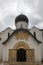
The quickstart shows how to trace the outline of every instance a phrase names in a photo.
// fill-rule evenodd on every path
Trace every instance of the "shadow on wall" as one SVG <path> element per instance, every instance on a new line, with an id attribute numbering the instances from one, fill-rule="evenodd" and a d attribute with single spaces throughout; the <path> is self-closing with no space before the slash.
<path id="1" fill-rule="evenodd" d="M 41 62 L 43 63 L 43 58 Z"/>

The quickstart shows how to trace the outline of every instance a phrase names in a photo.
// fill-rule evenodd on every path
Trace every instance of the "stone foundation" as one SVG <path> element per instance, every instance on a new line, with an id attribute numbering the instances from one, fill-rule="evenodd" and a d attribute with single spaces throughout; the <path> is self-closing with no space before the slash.
<path id="1" fill-rule="evenodd" d="M 3 65 L 42 65 L 38 63 L 33 63 L 25 62 L 4 62 Z"/>

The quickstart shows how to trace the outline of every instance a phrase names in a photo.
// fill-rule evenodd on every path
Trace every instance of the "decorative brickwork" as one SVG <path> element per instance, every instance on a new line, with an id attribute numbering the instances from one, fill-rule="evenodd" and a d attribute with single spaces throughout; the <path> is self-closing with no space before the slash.
<path id="1" fill-rule="evenodd" d="M 30 35 L 26 32 L 21 31 L 15 34 L 15 38 L 18 40 L 19 39 L 23 39 L 28 40 L 29 36 Z"/>
<path id="2" fill-rule="evenodd" d="M 30 49 L 29 45 L 26 43 L 21 41 L 17 43 L 16 43 L 13 48 L 14 49 L 24 48 L 25 49 Z"/>
<path id="3" fill-rule="evenodd" d="M 14 49 L 9 49 L 9 61 L 16 61 L 16 50 Z"/>

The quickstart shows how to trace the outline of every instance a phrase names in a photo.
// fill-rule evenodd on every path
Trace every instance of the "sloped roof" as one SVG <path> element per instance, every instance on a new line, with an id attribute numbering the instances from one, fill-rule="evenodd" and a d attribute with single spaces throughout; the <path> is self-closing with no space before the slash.
<path id="1" fill-rule="evenodd" d="M 9 29 L 14 31 L 12 28 L 8 27 L 6 28 L 2 31 L 0 33 L 4 32 Z"/>
<path id="2" fill-rule="evenodd" d="M 39 41 L 36 37 L 35 38 L 33 34 L 32 36 L 32 33 L 25 29 L 20 28 L 20 29 L 15 30 L 9 37 L 10 38 L 8 38 L 1 44 L 6 44 L 6 43 L 13 35 L 14 34 L 19 31 L 27 31 L 38 43 L 41 43 L 41 41 Z"/>
<path id="3" fill-rule="evenodd" d="M 43 29 L 38 29 L 41 31 L 43 31 Z"/>

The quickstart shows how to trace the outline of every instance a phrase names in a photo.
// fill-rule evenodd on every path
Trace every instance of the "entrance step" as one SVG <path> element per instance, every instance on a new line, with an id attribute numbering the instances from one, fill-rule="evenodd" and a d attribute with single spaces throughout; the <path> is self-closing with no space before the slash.
<path id="1" fill-rule="evenodd" d="M 9 65 L 40 65 L 38 63 L 34 63 L 24 62 L 9 62 Z"/>

